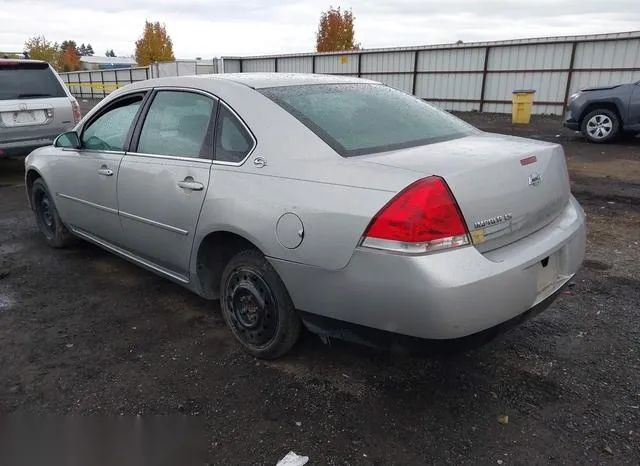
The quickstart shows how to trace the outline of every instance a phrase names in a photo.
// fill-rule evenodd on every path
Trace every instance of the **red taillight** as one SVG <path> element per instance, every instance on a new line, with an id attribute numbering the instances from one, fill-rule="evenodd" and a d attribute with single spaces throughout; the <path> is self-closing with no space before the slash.
<path id="1" fill-rule="evenodd" d="M 418 254 L 470 244 L 469 234 L 457 204 L 445 181 L 440 177 L 432 176 L 413 183 L 398 194 L 376 215 L 363 235 L 362 246 L 399 252 Z"/>
<path id="2" fill-rule="evenodd" d="M 79 105 L 74 99 L 72 102 L 73 116 L 74 122 L 77 123 L 81 120 L 82 117 Z"/>

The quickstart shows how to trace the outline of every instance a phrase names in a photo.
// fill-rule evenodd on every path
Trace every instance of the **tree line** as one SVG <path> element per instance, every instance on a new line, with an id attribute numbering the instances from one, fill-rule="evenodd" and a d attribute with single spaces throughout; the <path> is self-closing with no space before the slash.
<path id="1" fill-rule="evenodd" d="M 356 50 L 360 49 L 360 44 L 355 39 L 354 22 L 355 18 L 351 10 L 331 7 L 321 14 L 316 35 L 316 52 L 323 52 Z M 82 43 L 79 47 L 75 40 L 66 40 L 61 43 L 48 41 L 43 35 L 36 35 L 25 42 L 25 53 L 30 58 L 48 62 L 59 71 L 75 71 L 81 69 L 81 56 L 93 56 L 95 53 L 90 43 L 86 45 Z M 173 43 L 163 23 L 145 21 L 143 32 L 139 39 L 135 43 L 135 58 L 138 66 L 147 66 L 153 62 L 174 61 Z M 104 54 L 108 57 L 117 57 L 113 49 L 108 49 Z"/>

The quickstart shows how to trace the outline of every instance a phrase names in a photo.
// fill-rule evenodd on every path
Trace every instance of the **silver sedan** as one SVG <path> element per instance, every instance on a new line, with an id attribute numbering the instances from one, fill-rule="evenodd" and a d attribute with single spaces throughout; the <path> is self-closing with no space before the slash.
<path id="1" fill-rule="evenodd" d="M 38 227 L 51 247 L 67 246 L 78 236 L 188 288 L 206 299 L 220 299 L 224 319 L 239 342 L 250 354 L 264 359 L 282 356 L 295 344 L 303 325 L 318 334 L 370 343 L 400 340 L 455 340 L 494 333 L 548 306 L 581 266 L 586 248 L 585 214 L 571 194 L 563 148 L 556 144 L 485 133 L 416 98 L 373 81 L 335 76 L 245 73 L 156 79 L 132 84 L 113 93 L 85 116 L 73 131 L 60 135 L 52 146 L 36 150 L 26 158 L 26 186 Z"/>

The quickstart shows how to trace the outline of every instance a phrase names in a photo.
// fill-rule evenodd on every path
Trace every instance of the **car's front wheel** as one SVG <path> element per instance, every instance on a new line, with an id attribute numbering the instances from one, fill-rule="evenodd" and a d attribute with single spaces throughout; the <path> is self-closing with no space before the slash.
<path id="1" fill-rule="evenodd" d="M 620 129 L 620 124 L 618 116 L 613 111 L 606 109 L 598 109 L 589 113 L 583 118 L 581 126 L 581 131 L 586 138 L 592 142 L 597 143 L 605 143 L 614 139 L 618 136 Z"/>
<path id="2" fill-rule="evenodd" d="M 237 254 L 229 261 L 224 270 L 221 281 L 221 308 L 226 323 L 236 338 L 247 352 L 255 357 L 263 359 L 276 359 L 289 351 L 299 338 L 301 327 L 300 318 L 282 281 L 271 265 L 258 250 L 245 250 Z"/>
<path id="3" fill-rule="evenodd" d="M 44 237 L 48 245 L 54 248 L 62 248 L 70 245 L 74 242 L 75 238 L 69 231 L 63 223 L 60 218 L 52 198 L 43 180 L 40 178 L 35 180 L 31 188 L 31 204 L 35 214 L 37 226 Z"/>

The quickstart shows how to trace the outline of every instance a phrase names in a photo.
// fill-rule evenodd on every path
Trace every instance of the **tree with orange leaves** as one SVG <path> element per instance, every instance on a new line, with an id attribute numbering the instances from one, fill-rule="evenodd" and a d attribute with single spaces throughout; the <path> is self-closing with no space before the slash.
<path id="1" fill-rule="evenodd" d="M 135 55 L 136 61 L 139 66 L 147 66 L 155 62 L 170 61 L 175 60 L 172 47 L 172 41 L 167 33 L 164 25 L 157 22 L 153 23 L 145 20 L 145 27 L 142 37 L 136 43 L 136 48 Z"/>
<path id="2" fill-rule="evenodd" d="M 62 71 L 67 72 L 80 70 L 81 66 L 80 61 L 80 57 L 77 51 L 75 42 L 71 41 L 65 41 L 61 47 L 61 52 L 58 66 L 57 68 Z"/>
<path id="3" fill-rule="evenodd" d="M 321 14 L 318 30 L 316 36 L 317 40 L 316 47 L 316 52 L 325 52 L 355 50 L 360 49 L 360 44 L 354 41 L 354 25 L 353 23 L 355 18 L 350 10 L 346 11 L 341 11 L 340 7 L 336 8 L 331 7 L 326 11 Z"/>

